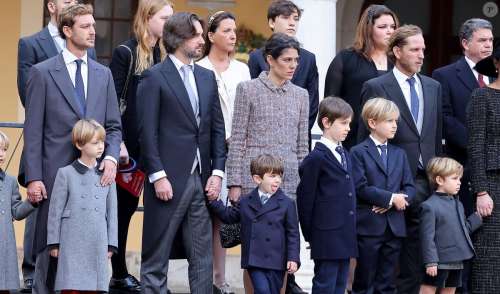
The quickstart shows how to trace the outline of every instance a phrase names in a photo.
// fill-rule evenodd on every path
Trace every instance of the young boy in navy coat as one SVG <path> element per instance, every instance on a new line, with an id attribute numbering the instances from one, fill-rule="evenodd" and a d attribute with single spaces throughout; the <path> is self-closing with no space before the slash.
<path id="1" fill-rule="evenodd" d="M 405 151 L 387 142 L 396 134 L 399 110 L 395 103 L 383 98 L 374 98 L 367 101 L 362 110 L 361 116 L 365 124 L 370 131 L 370 136 L 362 142 L 351 149 L 351 155 L 353 163 L 353 173 L 356 185 L 357 205 L 357 227 L 359 255 L 357 261 L 352 290 L 353 293 L 390 293 L 395 293 L 396 268 L 398 264 L 402 240 L 406 235 L 406 229 L 404 211 L 415 195 L 416 191 L 413 183 L 413 179 Z"/>
<path id="2" fill-rule="evenodd" d="M 305 240 L 311 245 L 311 257 L 315 262 L 312 293 L 343 294 L 346 288 L 349 270 L 349 258 L 357 256 L 356 231 L 356 200 L 351 161 L 347 152 L 342 146 L 341 142 L 344 141 L 350 129 L 349 125 L 353 114 L 352 108 L 344 100 L 334 97 L 327 97 L 322 100 L 319 107 L 318 125 L 323 130 L 323 135 L 313 150 L 303 161 L 299 168 L 300 182 L 297 189 L 297 203 L 300 223 Z"/>
<path id="3" fill-rule="evenodd" d="M 252 160 L 250 168 L 253 180 L 258 186 L 249 194 L 241 198 L 239 205 L 225 207 L 221 200 L 210 202 L 210 207 L 219 218 L 225 223 L 241 223 L 241 230 L 240 234 L 242 248 L 241 267 L 248 270 L 254 289 L 254 294 L 279 294 L 283 284 L 286 270 L 290 275 L 296 272 L 300 264 L 300 241 L 296 208 L 295 202 L 285 195 L 279 187 L 283 173 L 283 164 L 281 160 L 268 154 L 263 154 Z"/>

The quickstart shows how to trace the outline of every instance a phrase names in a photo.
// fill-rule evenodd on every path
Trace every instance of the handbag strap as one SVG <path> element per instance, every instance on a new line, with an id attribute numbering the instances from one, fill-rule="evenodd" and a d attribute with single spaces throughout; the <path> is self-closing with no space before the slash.
<path id="1" fill-rule="evenodd" d="M 129 51 L 130 55 L 130 60 L 129 67 L 125 83 L 119 99 L 119 108 L 122 116 L 125 111 L 127 106 L 127 102 L 125 98 L 127 91 L 133 68 L 134 59 L 132 51 L 129 47 L 123 44 L 122 44 L 118 46 L 126 48 Z"/>

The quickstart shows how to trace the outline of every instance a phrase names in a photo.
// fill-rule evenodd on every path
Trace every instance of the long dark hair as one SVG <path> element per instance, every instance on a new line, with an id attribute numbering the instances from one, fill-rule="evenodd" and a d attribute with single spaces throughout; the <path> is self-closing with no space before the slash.
<path id="1" fill-rule="evenodd" d="M 212 45 L 212 44 L 209 39 L 208 34 L 211 33 L 215 33 L 221 22 L 226 19 L 231 19 L 235 21 L 237 21 L 235 17 L 232 13 L 224 11 L 218 11 L 211 15 L 208 19 L 207 23 L 206 28 L 204 31 L 205 48 L 204 49 L 203 57 L 207 56 L 210 52 Z"/>

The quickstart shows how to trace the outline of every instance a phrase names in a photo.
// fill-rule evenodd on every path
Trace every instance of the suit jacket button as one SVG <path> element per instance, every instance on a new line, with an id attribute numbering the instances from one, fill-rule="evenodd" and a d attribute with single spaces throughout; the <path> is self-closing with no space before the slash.
<path id="1" fill-rule="evenodd" d="M 354 215 L 354 212 L 353 211 L 349 211 L 350 216 L 351 215 Z"/>
<path id="2" fill-rule="evenodd" d="M 352 197 L 352 192 L 349 192 L 348 195 L 350 197 Z"/>
<path id="3" fill-rule="evenodd" d="M 2 215 L 5 214 L 5 210 L 1 210 L 0 212 Z"/>
<path id="4" fill-rule="evenodd" d="M 256 223 L 257 221 L 257 219 L 253 219 L 253 222 Z"/>
<path id="5" fill-rule="evenodd" d="M 348 179 L 349 181 L 350 177 L 349 175 L 348 175 L 346 175 L 346 179 Z"/>
<path id="6" fill-rule="evenodd" d="M 99 211 L 98 207 L 96 207 L 95 210 L 96 212 Z"/>
<path id="7" fill-rule="evenodd" d="M 82 194 L 81 197 L 82 198 L 86 198 L 87 195 L 86 194 Z"/>
<path id="8" fill-rule="evenodd" d="M 95 199 L 99 199 L 99 196 L 97 195 L 95 195 Z"/>

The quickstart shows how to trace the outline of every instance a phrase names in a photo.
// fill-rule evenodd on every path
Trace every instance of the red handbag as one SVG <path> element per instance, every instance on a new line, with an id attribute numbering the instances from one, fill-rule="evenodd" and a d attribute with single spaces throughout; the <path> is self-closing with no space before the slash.
<path id="1" fill-rule="evenodd" d="M 126 190 L 134 196 L 136 197 L 140 197 L 144 186 L 145 175 L 142 171 L 137 168 L 137 163 L 133 158 L 129 158 L 129 164 L 125 165 L 120 165 L 116 177 L 116 183 L 122 188 Z"/>

